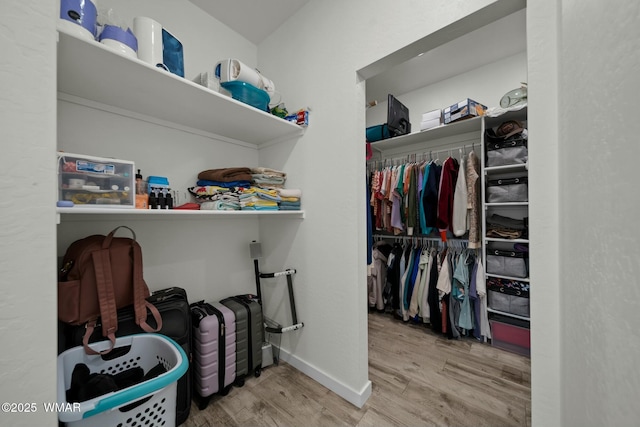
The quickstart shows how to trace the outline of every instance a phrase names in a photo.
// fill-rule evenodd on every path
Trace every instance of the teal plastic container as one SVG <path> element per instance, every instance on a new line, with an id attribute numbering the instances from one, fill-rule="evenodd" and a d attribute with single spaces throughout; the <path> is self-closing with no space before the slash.
<path id="1" fill-rule="evenodd" d="M 222 82 L 220 85 L 225 89 L 229 91 L 234 99 L 252 106 L 263 111 L 268 111 L 268 104 L 270 100 L 269 94 L 265 91 L 245 82 L 237 81 L 231 81 L 229 82 Z"/>

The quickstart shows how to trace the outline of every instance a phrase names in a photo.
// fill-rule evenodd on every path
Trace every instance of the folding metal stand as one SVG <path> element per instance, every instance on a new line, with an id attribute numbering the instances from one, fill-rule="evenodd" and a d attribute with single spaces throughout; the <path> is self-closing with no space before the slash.
<path id="1" fill-rule="evenodd" d="M 295 269 L 288 269 L 284 271 L 272 273 L 261 273 L 260 271 L 258 258 L 261 256 L 261 244 L 253 241 L 250 245 L 251 255 L 253 259 L 256 285 L 256 291 L 259 303 L 263 306 L 263 314 L 265 329 L 265 340 L 267 335 L 274 336 L 278 341 L 276 347 L 279 353 L 280 339 L 282 333 L 294 331 L 300 329 L 304 326 L 303 322 L 298 321 L 293 290 L 293 285 L 292 276 L 297 273 Z M 292 319 L 292 324 L 287 326 L 283 326 L 272 320 L 264 316 L 264 305 L 262 301 L 261 279 L 266 278 L 276 278 L 286 276 L 289 300 Z M 279 354 L 273 355 L 274 364 L 278 364 Z M 265 366 L 263 361 L 263 367 Z"/>

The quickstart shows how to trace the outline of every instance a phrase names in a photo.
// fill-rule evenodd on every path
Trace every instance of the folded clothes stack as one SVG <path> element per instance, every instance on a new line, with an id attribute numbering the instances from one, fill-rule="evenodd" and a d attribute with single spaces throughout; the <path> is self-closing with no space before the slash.
<path id="1" fill-rule="evenodd" d="M 493 237 L 509 239 L 526 238 L 528 237 L 528 218 L 518 219 L 503 216 L 496 214 L 492 214 L 486 219 L 487 227 L 487 237 Z"/>
<path id="2" fill-rule="evenodd" d="M 301 210 L 301 198 L 302 192 L 298 189 L 287 189 L 281 188 L 276 190 L 281 200 L 279 203 L 279 210 Z"/>
<path id="3" fill-rule="evenodd" d="M 239 195 L 235 194 L 228 194 L 226 195 L 222 195 L 216 199 L 210 201 L 206 201 L 200 204 L 200 210 L 240 210 L 240 200 Z"/>
<path id="4" fill-rule="evenodd" d="M 251 174 L 253 182 L 258 186 L 264 188 L 283 188 L 286 180 L 286 173 L 278 170 L 262 167 L 255 167 L 251 169 Z"/>
<path id="5" fill-rule="evenodd" d="M 216 186 L 228 188 L 235 187 L 247 187 L 251 186 L 253 181 L 251 171 L 251 169 L 246 167 L 235 167 L 231 168 L 210 169 L 203 171 L 198 174 L 198 178 L 197 185 L 202 186 Z"/>
<path id="6" fill-rule="evenodd" d="M 217 186 L 196 186 L 188 188 L 189 193 L 193 195 L 200 204 L 200 209 L 207 210 L 240 210 L 240 191 L 245 187 L 229 187 L 229 188 Z"/>
<path id="7" fill-rule="evenodd" d="M 250 187 L 242 190 L 239 197 L 241 210 L 278 210 L 278 203 L 281 199 L 276 190 L 269 190 L 256 187 Z"/>
<path id="8" fill-rule="evenodd" d="M 229 168 L 210 169 L 203 171 L 198 174 L 196 186 L 188 188 L 189 193 L 195 197 L 200 209 L 207 210 L 301 210 L 301 190 L 293 189 L 285 189 L 286 173 L 278 170 L 262 167 L 233 167 Z"/>

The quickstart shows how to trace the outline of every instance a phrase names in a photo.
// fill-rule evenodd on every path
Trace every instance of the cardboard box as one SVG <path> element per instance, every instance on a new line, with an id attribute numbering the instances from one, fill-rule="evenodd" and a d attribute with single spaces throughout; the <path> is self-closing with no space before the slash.
<path id="1" fill-rule="evenodd" d="M 487 107 L 471 99 L 467 98 L 447 108 L 443 111 L 444 123 L 447 124 L 455 121 L 484 115 Z"/>
<path id="2" fill-rule="evenodd" d="M 84 208 L 135 208 L 135 167 L 134 162 L 130 161 L 58 152 L 58 201 L 73 202 L 73 207 Z"/>

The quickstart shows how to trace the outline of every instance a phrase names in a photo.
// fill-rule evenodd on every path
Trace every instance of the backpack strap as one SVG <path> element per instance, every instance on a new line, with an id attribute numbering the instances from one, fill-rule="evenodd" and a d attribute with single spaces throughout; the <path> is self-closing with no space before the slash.
<path id="1" fill-rule="evenodd" d="M 88 322 L 83 340 L 83 345 L 87 354 L 105 354 L 112 350 L 115 343 L 115 333 L 118 327 L 117 316 L 117 310 L 110 265 L 110 259 L 108 248 L 95 251 L 91 254 L 95 270 L 97 291 L 102 322 L 102 334 L 111 341 L 111 347 L 99 353 L 89 347 L 88 344 L 89 339 L 96 325 L 96 319 L 92 320 Z"/>
<path id="2" fill-rule="evenodd" d="M 133 274 L 133 302 L 135 314 L 135 323 L 139 326 L 146 332 L 159 332 L 162 327 L 162 318 L 157 308 L 146 300 L 146 292 L 148 289 L 143 278 L 143 268 L 141 248 L 136 242 L 136 235 L 133 229 L 127 226 L 121 225 L 112 230 L 106 237 L 101 248 L 105 249 L 109 247 L 114 235 L 119 228 L 124 228 L 130 231 L 132 236 Z M 148 325 L 147 320 L 147 308 L 154 318 L 157 325 L 155 329 Z"/>
<path id="3" fill-rule="evenodd" d="M 85 333 L 83 337 L 83 345 L 87 354 L 105 354 L 111 351 L 115 343 L 115 334 L 118 328 L 117 310 L 113 280 L 111 272 L 111 264 L 109 248 L 116 231 L 121 228 L 126 228 L 132 233 L 133 237 L 131 245 L 133 260 L 133 302 L 135 314 L 135 322 L 146 332 L 158 332 L 162 327 L 162 318 L 157 308 L 145 299 L 148 289 L 144 281 L 141 248 L 136 242 L 135 232 L 127 226 L 119 226 L 113 230 L 105 237 L 101 249 L 91 253 L 96 276 L 96 282 L 102 327 L 102 335 L 111 341 L 111 347 L 98 353 L 89 346 L 89 339 L 97 324 L 97 319 L 90 320 L 87 324 Z M 151 312 L 157 325 L 155 329 L 147 324 L 147 308 Z"/>
<path id="4" fill-rule="evenodd" d="M 145 299 L 145 291 L 146 285 L 143 279 L 142 255 L 140 246 L 132 243 L 133 257 L 133 274 L 134 296 L 134 300 L 135 322 L 146 332 L 159 332 L 162 327 L 162 318 L 157 308 Z M 148 325 L 147 320 L 147 309 L 150 311 L 155 320 L 156 325 L 155 329 Z"/>

